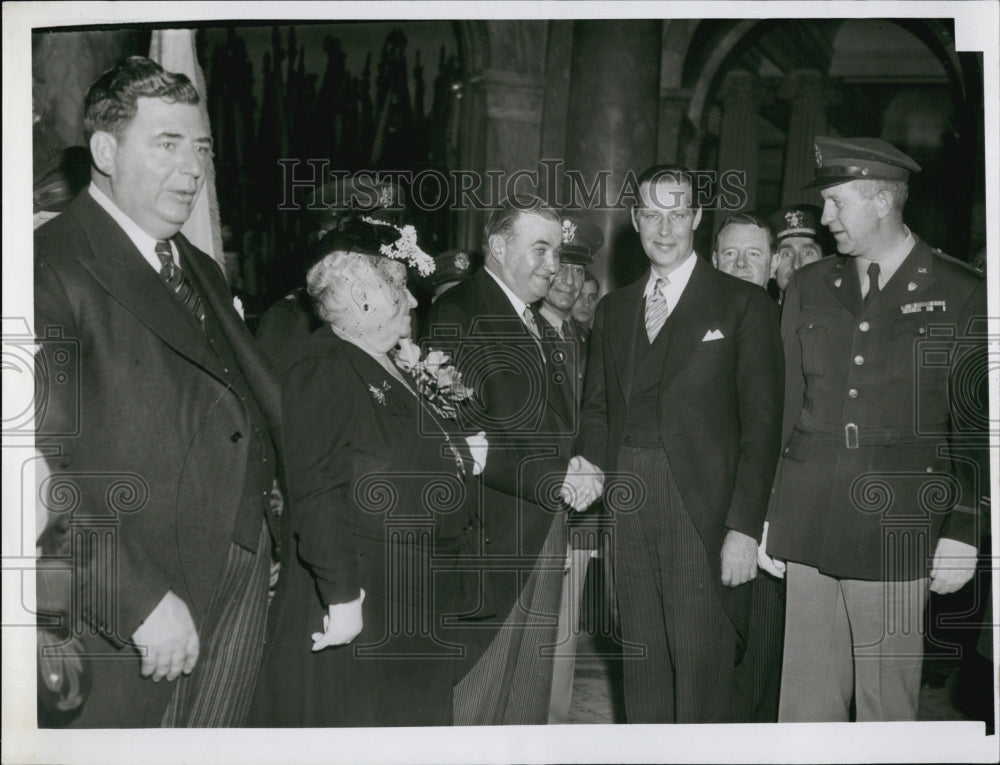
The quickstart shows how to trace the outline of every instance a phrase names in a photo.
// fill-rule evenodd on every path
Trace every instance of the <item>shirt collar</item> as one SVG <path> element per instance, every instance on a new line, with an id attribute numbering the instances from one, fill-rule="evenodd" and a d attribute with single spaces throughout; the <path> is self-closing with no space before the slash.
<path id="1" fill-rule="evenodd" d="M 688 258 L 667 277 L 668 281 L 667 290 L 678 296 L 683 291 L 693 272 L 698 256 L 696 252 L 692 251 Z M 644 293 L 644 298 L 648 298 L 652 295 L 657 279 L 661 278 L 651 267 Z"/>
<path id="2" fill-rule="evenodd" d="M 150 236 L 117 206 L 112 199 L 99 188 L 95 183 L 91 182 L 88 189 L 91 196 L 114 220 L 130 239 L 146 261 L 157 271 L 162 267 L 155 250 L 157 240 Z M 171 251 L 175 251 L 172 243 L 171 245 Z M 174 258 L 176 264 L 176 252 Z"/>
<path id="3" fill-rule="evenodd" d="M 539 312 L 557 331 L 561 336 L 563 333 L 563 326 L 569 319 L 565 320 L 561 317 L 547 305 L 543 301 L 539 305 Z"/>
<path id="4" fill-rule="evenodd" d="M 527 304 L 515 295 L 503 281 L 493 272 L 489 268 L 484 266 L 484 270 L 492 277 L 504 292 L 519 317 L 523 317 Z"/>
<path id="5" fill-rule="evenodd" d="M 908 255 L 913 249 L 916 243 L 911 231 L 904 225 L 905 236 L 899 244 L 878 261 L 879 267 L 879 280 L 880 286 L 886 285 L 902 264 Z M 860 256 L 856 258 L 859 277 L 865 275 L 869 267 L 875 261 Z"/>

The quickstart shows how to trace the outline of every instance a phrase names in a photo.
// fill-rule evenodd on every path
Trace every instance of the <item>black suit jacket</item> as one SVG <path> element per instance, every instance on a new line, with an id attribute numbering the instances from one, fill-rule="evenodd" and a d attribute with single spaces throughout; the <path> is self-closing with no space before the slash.
<path id="1" fill-rule="evenodd" d="M 732 529 L 760 539 L 780 444 L 782 357 L 776 309 L 764 289 L 719 272 L 699 258 L 670 320 L 672 325 L 658 393 L 658 424 L 661 440 L 686 508 L 698 530 L 711 562 L 717 565 L 726 531 Z M 578 447 L 581 454 L 613 475 L 628 420 L 635 343 L 643 341 L 644 290 L 649 272 L 641 279 L 606 296 L 598 306 L 591 337 Z M 748 587 L 722 588 L 724 602 L 739 631 L 745 631 Z M 611 475 L 605 486 L 605 504 L 615 513 L 616 481 Z M 716 583 L 721 587 L 721 565 Z"/>
<path id="2" fill-rule="evenodd" d="M 470 279 L 448 291 L 431 307 L 423 346 L 449 351 L 463 375 L 463 382 L 476 390 L 475 398 L 459 408 L 459 426 L 466 432 L 486 431 L 490 446 L 484 473 L 476 534 L 470 545 L 469 556 L 483 574 L 480 607 L 471 616 L 504 618 L 521 590 L 517 569 L 525 573 L 532 568 L 553 522 L 564 526 L 563 506 L 557 494 L 567 469 L 576 428 L 570 370 L 562 343 L 548 338 L 536 343 L 497 282 L 483 268 Z"/>
<path id="3" fill-rule="evenodd" d="M 35 241 L 35 328 L 41 347 L 36 366 L 48 384 L 37 405 L 37 443 L 52 467 L 51 489 L 69 488 L 70 505 L 57 509 L 74 525 L 96 535 L 98 546 L 75 559 L 77 586 L 92 595 L 83 601 L 86 612 L 73 614 L 98 630 L 84 640 L 91 651 L 116 657 L 96 664 L 96 671 L 116 675 L 111 685 L 96 682 L 81 718 L 87 726 L 157 724 L 170 688 L 139 678 L 137 659 L 127 640 L 169 589 L 185 601 L 199 629 L 207 615 L 230 544 L 248 463 L 251 411 L 227 382 L 233 373 L 241 374 L 264 414 L 271 434 L 276 434 L 280 417 L 279 391 L 273 375 L 234 308 L 219 266 L 180 235 L 175 238 L 185 271 L 232 346 L 241 369 L 225 371 L 199 327 L 110 216 L 84 190 L 58 218 L 38 229 Z"/>

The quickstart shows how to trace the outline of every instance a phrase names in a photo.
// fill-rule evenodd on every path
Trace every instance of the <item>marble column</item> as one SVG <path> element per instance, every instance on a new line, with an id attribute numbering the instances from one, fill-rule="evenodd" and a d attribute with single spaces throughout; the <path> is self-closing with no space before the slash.
<path id="1" fill-rule="evenodd" d="M 537 166 L 540 152 L 544 84 L 540 76 L 528 73 L 488 69 L 468 79 L 469 108 L 473 115 L 478 108 L 485 111 L 486 118 L 477 131 L 474 121 L 468 128 L 478 134 L 470 141 L 469 156 L 481 158 L 476 164 L 483 168 L 475 195 L 488 208 L 494 207 L 511 192 L 536 192 L 536 185 L 527 177 L 515 183 L 519 171 L 533 172 Z M 460 245 L 480 250 L 482 231 L 487 212 L 473 203 L 458 216 Z M 472 201 L 470 197 L 464 200 L 467 205 Z"/>
<path id="2" fill-rule="evenodd" d="M 647 265 L 631 225 L 627 205 L 618 210 L 615 206 L 628 173 L 638 174 L 656 161 L 658 139 L 659 85 L 661 60 L 662 20 L 576 20 L 574 30 L 566 151 L 566 170 L 578 172 L 587 189 L 607 188 L 607 195 L 599 194 L 586 206 L 590 219 L 601 227 L 605 236 L 605 245 L 597 254 L 591 268 L 605 291 L 636 278 Z"/>
<path id="3" fill-rule="evenodd" d="M 758 116 L 758 92 L 755 75 L 743 70 L 736 70 L 727 74 L 719 94 L 722 107 L 717 171 L 720 175 L 727 172 L 738 171 L 745 173 L 744 193 L 740 210 L 754 209 L 756 197 L 758 146 L 757 120 Z M 731 214 L 739 210 L 727 209 L 715 209 L 713 217 L 713 235 L 721 226 L 723 221 Z M 722 206 L 721 197 L 717 197 L 717 202 Z"/>
<path id="4" fill-rule="evenodd" d="M 815 165 L 814 152 L 814 140 L 816 136 L 825 134 L 827 126 L 826 109 L 830 91 L 826 86 L 826 79 L 820 72 L 813 70 L 798 70 L 789 75 L 781 85 L 779 96 L 790 102 L 790 115 L 787 136 L 787 145 L 782 190 L 782 206 L 805 202 L 821 204 L 821 197 L 817 191 L 802 189 L 812 178 Z"/>

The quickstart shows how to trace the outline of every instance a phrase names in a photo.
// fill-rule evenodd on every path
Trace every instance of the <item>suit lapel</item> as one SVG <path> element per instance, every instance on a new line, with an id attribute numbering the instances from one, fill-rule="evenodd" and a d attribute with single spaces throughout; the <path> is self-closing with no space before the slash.
<path id="1" fill-rule="evenodd" d="M 117 223 L 84 190 L 69 210 L 86 234 L 90 245 L 90 255 L 81 253 L 79 260 L 108 293 L 172 348 L 195 363 L 216 375 L 221 376 L 221 364 L 208 347 L 204 337 L 179 301 L 169 293 L 168 289 Z"/>
<path id="2" fill-rule="evenodd" d="M 573 419 L 570 415 L 574 408 L 570 403 L 573 397 L 570 382 L 565 378 L 562 383 L 556 382 L 548 372 L 542 349 L 532 336 L 501 287 L 491 275 L 482 268 L 473 277 L 483 303 L 486 308 L 486 320 L 480 320 L 476 334 L 518 335 L 530 340 L 536 351 L 538 363 L 542 365 L 542 372 L 545 379 L 545 399 L 548 406 L 564 424 L 570 425 Z M 556 332 L 538 312 L 533 311 L 540 333 L 547 326 L 552 333 Z"/>
<path id="3" fill-rule="evenodd" d="M 697 259 L 694 269 L 677 305 L 669 318 L 670 325 L 668 343 L 660 385 L 660 391 L 666 390 L 693 352 L 703 340 L 706 329 L 706 321 L 710 321 L 713 314 L 710 307 L 714 296 L 713 283 L 718 274 L 695 253 Z"/>
<path id="4" fill-rule="evenodd" d="M 605 332 L 610 341 L 611 352 L 615 359 L 614 368 L 617 374 L 619 387 L 626 403 L 630 398 L 635 352 L 635 343 L 644 342 L 641 318 L 644 310 L 643 294 L 648 278 L 648 271 L 641 279 L 623 288 L 619 294 L 619 299 L 609 303 Z M 594 350 L 599 353 L 599 349 Z"/>
<path id="5" fill-rule="evenodd" d="M 220 327 L 232 347 L 244 376 L 262 410 L 271 423 L 276 444 L 279 435 L 277 429 L 280 422 L 280 388 L 276 378 L 264 355 L 260 353 L 255 341 L 232 305 L 232 298 L 221 272 L 215 263 L 206 255 L 198 255 L 193 246 L 179 233 L 174 239 L 182 256 L 183 267 L 209 310 L 213 312 Z"/>

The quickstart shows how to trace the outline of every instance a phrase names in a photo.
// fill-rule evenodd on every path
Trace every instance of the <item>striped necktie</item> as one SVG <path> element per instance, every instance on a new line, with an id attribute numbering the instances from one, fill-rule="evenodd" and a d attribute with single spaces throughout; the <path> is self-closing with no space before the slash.
<path id="1" fill-rule="evenodd" d="M 662 291 L 669 282 L 667 278 L 661 277 L 656 280 L 652 294 L 646 300 L 645 322 L 647 335 L 650 343 L 652 344 L 665 323 L 668 313 L 667 301 Z"/>
<path id="2" fill-rule="evenodd" d="M 160 275 L 187 309 L 203 327 L 205 314 L 200 296 L 185 275 L 180 267 L 175 264 L 170 243 L 166 240 L 157 240 L 155 247 L 155 252 L 161 263 Z"/>
<path id="3" fill-rule="evenodd" d="M 526 306 L 522 315 L 523 320 L 529 332 L 536 341 L 541 341 L 541 333 L 538 324 L 530 307 L 531 306 Z"/>

